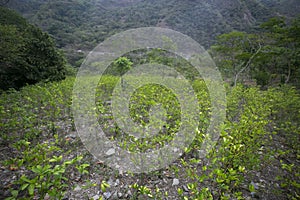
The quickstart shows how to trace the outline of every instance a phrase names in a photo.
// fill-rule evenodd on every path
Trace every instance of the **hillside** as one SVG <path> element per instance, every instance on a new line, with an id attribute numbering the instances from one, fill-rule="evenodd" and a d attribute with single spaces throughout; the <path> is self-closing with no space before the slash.
<path id="1" fill-rule="evenodd" d="M 297 1 L 281 1 L 277 3 L 273 1 L 263 0 L 249 0 L 245 1 L 235 0 L 226 1 L 222 0 L 159 0 L 124 0 L 120 1 L 114 0 L 91 0 L 85 1 L 79 0 L 57 1 L 25 0 L 10 0 L 7 6 L 16 10 L 22 14 L 31 22 L 37 25 L 46 31 L 56 39 L 58 46 L 62 48 L 66 51 L 70 62 L 73 64 L 79 59 L 85 56 L 81 52 L 87 53 L 100 42 L 109 36 L 117 32 L 137 27 L 154 26 L 170 28 L 181 32 L 190 36 L 201 44 L 207 48 L 213 43 L 217 35 L 235 30 L 244 30 L 248 31 L 254 28 L 260 23 L 273 16 L 279 16 L 294 17 L 300 10 L 299 6 L 294 6 Z"/>
<path id="2" fill-rule="evenodd" d="M 7 90 L 11 88 L 18 89 L 28 84 L 33 84 L 42 81 L 51 81 L 64 79 L 66 74 L 65 58 L 56 47 L 52 39 L 48 34 L 43 32 L 37 27 L 30 24 L 21 16 L 14 11 L 1 7 L 0 8 L 0 67 L 0 81 L 1 83 L 0 90 Z"/>
<path id="3" fill-rule="evenodd" d="M 240 199 L 248 200 L 255 199 L 300 199 L 300 16 L 296 18 L 299 8 L 295 0 L 52 0 L 0 0 L 0 199 L 8 200 L 23 199 L 29 200 L 44 199 L 70 200 L 74 199 L 119 200 L 155 199 L 159 200 Z M 151 32 L 151 28 L 144 28 L 146 34 L 135 34 L 137 41 L 124 35 L 105 43 L 106 51 L 100 48 L 89 55 L 75 77 L 75 69 L 67 63 L 62 50 L 67 54 L 69 63 L 76 67 L 81 66 L 82 59 L 99 43 L 114 34 L 132 28 L 147 26 L 165 27 L 177 30 L 190 36 L 206 47 L 209 54 L 195 53 L 203 51 L 191 40 L 184 40 L 181 34 L 161 38 L 159 32 Z M 146 46 L 127 53 L 116 53 L 140 41 Z M 178 37 L 180 41 L 178 45 L 173 43 Z M 179 54 L 173 53 L 174 48 L 179 50 Z"/>
<path id="4" fill-rule="evenodd" d="M 295 0 L 259 0 L 262 5 L 271 9 L 271 10 L 279 15 L 282 15 L 290 17 L 297 17 L 295 16 L 299 15 L 300 5 L 299 1 Z"/>

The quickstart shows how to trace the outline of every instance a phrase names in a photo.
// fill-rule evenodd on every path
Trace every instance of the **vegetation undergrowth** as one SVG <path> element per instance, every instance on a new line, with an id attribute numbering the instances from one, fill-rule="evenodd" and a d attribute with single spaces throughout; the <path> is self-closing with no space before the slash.
<path id="1" fill-rule="evenodd" d="M 205 83 L 201 80 L 193 80 L 194 90 L 199 100 L 200 108 L 199 118 L 201 123 L 197 128 L 195 140 L 175 162 L 161 171 L 156 171 L 146 175 L 139 175 L 139 181 L 134 180 L 137 176 L 129 173 L 127 178 L 132 178 L 130 188 L 134 192 L 130 199 L 162 199 L 166 198 L 187 199 L 244 199 L 248 196 L 262 195 L 271 188 L 265 183 L 259 180 L 256 174 L 270 168 L 277 163 L 279 167 L 276 177 L 268 177 L 280 184 L 275 190 L 270 192 L 283 198 L 295 199 L 299 198 L 300 192 L 299 160 L 300 156 L 299 138 L 300 134 L 300 96 L 297 90 L 289 86 L 276 87 L 263 91 L 256 87 L 245 87 L 241 85 L 234 87 L 227 87 L 227 117 L 222 126 L 220 136 L 215 148 L 208 153 L 204 159 L 200 157 L 200 150 L 210 117 L 210 103 Z M 60 82 L 44 83 L 25 87 L 19 91 L 12 90 L 2 93 L 0 97 L 0 148 L 2 152 L 1 157 L 1 166 L 12 173 L 16 177 L 0 189 L 11 190 L 9 199 L 32 199 L 50 197 L 54 199 L 63 199 L 66 191 L 71 190 L 73 178 L 70 171 L 74 171 L 86 182 L 93 171 L 92 164 L 86 160 L 84 155 L 74 153 L 80 144 L 74 144 L 70 141 L 70 135 L 76 131 L 71 113 L 72 93 L 74 78 L 70 77 Z M 117 140 L 122 147 L 134 151 L 143 151 L 164 145 L 172 140 L 174 134 L 180 125 L 178 115 L 178 103 L 175 96 L 166 90 L 155 96 L 160 87 L 156 85 L 148 85 L 137 90 L 131 99 L 130 116 L 143 127 L 149 122 L 150 107 L 159 103 L 166 108 L 167 121 L 164 130 L 154 137 L 146 140 L 135 140 L 112 123 L 112 114 L 109 109 L 110 93 L 117 79 L 111 75 L 103 78 L 100 86 L 102 93 L 97 94 L 107 97 L 107 102 L 96 102 L 99 118 L 99 122 L 111 140 Z M 153 186 L 148 184 L 149 179 L 159 179 L 165 174 L 172 174 L 173 178 L 180 180 L 180 184 L 175 184 L 167 188 L 160 185 Z M 105 182 L 100 183 L 101 195 L 112 188 Z"/>

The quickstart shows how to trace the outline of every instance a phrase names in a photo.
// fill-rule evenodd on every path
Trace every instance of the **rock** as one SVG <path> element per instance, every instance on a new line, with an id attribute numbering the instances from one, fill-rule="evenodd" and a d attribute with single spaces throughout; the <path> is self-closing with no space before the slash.
<path id="1" fill-rule="evenodd" d="M 75 181 L 79 182 L 81 180 L 81 176 L 78 176 L 74 178 L 75 180 Z"/>
<path id="2" fill-rule="evenodd" d="M 110 149 L 106 152 L 106 156 L 110 156 L 114 154 L 115 154 L 115 149 L 112 148 Z"/>
<path id="3" fill-rule="evenodd" d="M 74 134 L 70 134 L 64 137 L 67 139 L 69 138 L 70 139 L 76 139 L 77 135 Z"/>
<path id="4" fill-rule="evenodd" d="M 179 185 L 179 179 L 174 178 L 173 181 L 172 186 L 175 186 Z"/>
<path id="5" fill-rule="evenodd" d="M 118 180 L 117 178 L 116 181 L 114 185 L 114 186 L 118 186 L 120 182 L 119 178 Z"/>
<path id="6" fill-rule="evenodd" d="M 96 195 L 92 197 L 94 199 L 92 200 L 97 200 L 101 197 L 98 195 Z"/>
<path id="7" fill-rule="evenodd" d="M 183 189 L 185 192 L 189 192 L 189 190 L 186 185 L 183 185 Z"/>
<path id="8" fill-rule="evenodd" d="M 118 192 L 114 192 L 111 198 L 113 200 L 119 199 L 117 193 Z"/>
<path id="9" fill-rule="evenodd" d="M 2 193 L 4 197 L 8 197 L 8 196 L 11 196 L 11 192 L 9 190 L 4 191 L 4 192 L 2 191 L 2 189 L 0 190 L 0 193 Z M 3 193 L 2 192 L 3 192 Z"/>
<path id="10" fill-rule="evenodd" d="M 155 186 L 156 185 L 160 183 L 160 180 L 157 180 L 152 182 Z"/>
<path id="11" fill-rule="evenodd" d="M 128 190 L 125 196 L 125 198 L 128 198 L 132 196 L 132 194 L 130 190 Z"/>
<path id="12" fill-rule="evenodd" d="M 44 200 L 49 200 L 50 198 L 49 194 L 47 193 L 44 198 Z"/>
<path id="13" fill-rule="evenodd" d="M 251 180 L 251 185 L 253 185 L 253 186 L 257 191 L 259 189 L 258 185 L 252 181 Z"/>
<path id="14" fill-rule="evenodd" d="M 107 105 L 111 105 L 112 103 L 112 101 L 106 101 L 105 104 Z"/>
<path id="15" fill-rule="evenodd" d="M 255 192 L 251 192 L 251 197 L 257 199 L 259 199 L 259 195 Z"/>
<path id="16" fill-rule="evenodd" d="M 80 191 L 81 189 L 81 187 L 77 185 L 74 190 L 75 191 Z"/>
<path id="17" fill-rule="evenodd" d="M 120 192 L 117 193 L 118 197 L 118 198 L 122 198 L 123 194 Z"/>
<path id="18" fill-rule="evenodd" d="M 107 192 L 103 193 L 103 194 L 105 198 L 105 199 L 109 199 L 110 198 L 112 194 L 110 192 Z"/>
<path id="19" fill-rule="evenodd" d="M 113 180 L 114 179 L 110 178 L 109 179 L 107 182 L 107 185 L 108 183 L 111 187 L 113 184 Z"/>

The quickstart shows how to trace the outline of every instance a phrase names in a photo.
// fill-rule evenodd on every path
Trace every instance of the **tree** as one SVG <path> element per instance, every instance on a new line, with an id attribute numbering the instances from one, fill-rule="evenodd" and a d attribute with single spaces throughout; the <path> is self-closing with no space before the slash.
<path id="1" fill-rule="evenodd" d="M 299 85 L 300 71 L 299 73 L 300 46 L 299 38 L 300 24 L 300 18 L 296 19 L 289 25 L 285 22 L 284 18 L 271 18 L 270 20 L 262 24 L 261 27 L 263 30 L 262 34 L 264 41 L 264 46 L 261 52 L 257 58 L 257 62 L 256 63 L 260 71 L 264 71 L 269 74 L 270 83 L 278 83 L 284 84 L 291 83 Z"/>
<path id="2" fill-rule="evenodd" d="M 300 17 L 293 21 L 289 26 L 286 22 L 284 18 L 272 18 L 260 26 L 261 27 L 260 32 L 253 34 L 249 34 L 241 32 L 233 32 L 221 35 L 218 38 L 217 44 L 211 47 L 212 56 L 214 57 L 218 66 L 225 76 L 232 77 L 232 81 L 235 86 L 241 75 L 247 71 L 251 79 L 254 78 L 259 85 L 264 86 L 271 84 L 286 84 L 290 83 L 296 86 L 300 86 L 300 21 Z"/>
<path id="3" fill-rule="evenodd" d="M 119 57 L 118 59 L 114 61 L 114 65 L 116 65 L 117 69 L 117 73 L 121 76 L 129 70 L 130 70 L 133 64 L 127 57 Z"/>
<path id="4" fill-rule="evenodd" d="M 132 68 L 133 63 L 126 57 L 120 57 L 115 61 L 114 62 L 114 66 L 115 64 L 117 68 L 117 72 L 121 77 L 121 85 L 124 90 L 124 84 L 125 84 L 123 79 L 122 76 L 125 73 Z"/>
<path id="5" fill-rule="evenodd" d="M 22 70 L 17 70 L 21 65 L 25 66 L 26 64 L 23 58 L 24 58 L 25 54 L 21 51 L 25 46 L 24 40 L 21 34 L 15 26 L 9 25 L 0 25 L 0 64 L 1 68 L 0 69 L 0 73 L 1 89 L 7 89 L 11 87 L 14 88 L 18 88 L 21 86 L 18 82 L 23 82 L 23 74 Z"/>
<path id="6" fill-rule="evenodd" d="M 27 84 L 33 84 L 43 80 L 44 81 L 49 81 L 62 80 L 65 76 L 66 68 L 65 64 L 66 62 L 63 56 L 55 46 L 53 41 L 48 34 L 44 33 L 38 28 L 27 23 L 26 20 L 14 12 L 10 10 L 0 7 L 0 75 L 0 80 L 1 84 L 0 89 L 5 90 L 12 88 L 18 89 Z"/>
<path id="7" fill-rule="evenodd" d="M 26 40 L 25 39 L 26 45 L 25 54 L 27 55 L 26 60 L 27 64 L 30 69 L 27 76 L 28 80 L 32 80 L 33 82 L 37 82 L 41 80 L 52 81 L 65 79 L 65 64 L 66 62 L 60 51 L 56 47 L 51 37 L 46 33 L 41 32 L 39 28 L 32 26 L 28 28 L 28 36 Z"/>
<path id="8" fill-rule="evenodd" d="M 254 34 L 246 34 L 248 33 L 234 31 L 229 33 L 220 35 L 217 39 L 217 44 L 211 47 L 211 51 L 214 58 L 217 64 L 225 76 L 229 76 L 232 80 L 234 87 L 237 83 L 242 73 L 243 73 L 250 67 L 254 59 L 261 50 L 261 46 L 260 41 L 258 36 Z"/>

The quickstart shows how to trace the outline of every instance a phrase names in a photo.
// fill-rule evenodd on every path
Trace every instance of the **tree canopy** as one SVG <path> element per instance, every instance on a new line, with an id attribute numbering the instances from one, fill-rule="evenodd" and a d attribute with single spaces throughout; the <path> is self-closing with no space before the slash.
<path id="1" fill-rule="evenodd" d="M 0 79 L 1 85 L 0 89 L 5 90 L 12 88 L 18 89 L 27 84 L 33 84 L 42 81 L 52 81 L 64 79 L 66 70 L 65 65 L 65 59 L 61 52 L 57 49 L 53 40 L 48 34 L 43 32 L 38 28 L 26 22 L 26 20 L 13 11 L 0 7 L 0 75 Z"/>
<path id="2" fill-rule="evenodd" d="M 295 19 L 292 23 L 288 24 L 284 18 L 270 18 L 266 23 L 261 24 L 259 32 L 253 33 L 237 32 L 237 31 L 224 34 L 219 36 L 216 44 L 211 47 L 212 54 L 218 66 L 223 73 L 223 76 L 231 80 L 232 83 L 243 82 L 243 78 L 255 80 L 259 85 L 263 86 L 277 84 L 283 84 L 290 83 L 300 88 L 299 78 L 300 80 L 300 44 L 299 40 L 300 36 L 300 17 Z"/>

